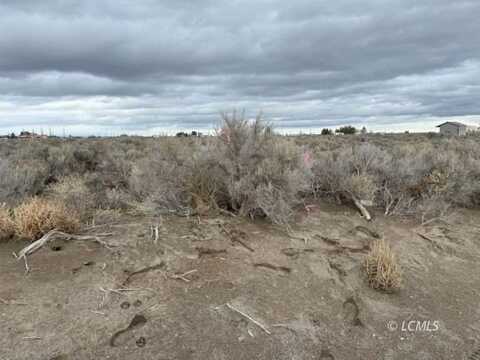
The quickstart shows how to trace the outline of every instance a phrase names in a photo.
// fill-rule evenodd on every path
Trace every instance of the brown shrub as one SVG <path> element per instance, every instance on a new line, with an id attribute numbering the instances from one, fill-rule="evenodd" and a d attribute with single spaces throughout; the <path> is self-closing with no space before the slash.
<path id="1" fill-rule="evenodd" d="M 78 176 L 68 176 L 60 179 L 59 182 L 49 186 L 48 193 L 49 197 L 64 204 L 70 210 L 74 211 L 83 219 L 87 219 L 93 211 L 95 206 L 95 198 L 87 186 L 84 179 Z"/>
<path id="2" fill-rule="evenodd" d="M 12 219 L 8 210 L 9 209 L 3 208 L 5 207 L 0 207 L 0 240 L 8 239 L 12 237 L 14 235 L 15 231 L 15 225 Z"/>
<path id="3" fill-rule="evenodd" d="M 67 232 L 73 232 L 77 230 L 80 224 L 77 214 L 68 209 L 65 204 L 59 201 L 46 199 L 37 197 L 34 197 L 17 207 L 14 211 L 14 219 L 16 232 L 19 237 L 31 240 L 36 240 L 49 231 L 55 229 Z"/>
<path id="4" fill-rule="evenodd" d="M 401 274 L 398 267 L 395 255 L 386 241 L 382 239 L 374 241 L 372 248 L 365 261 L 365 268 L 369 284 L 372 288 L 389 292 L 397 289 L 400 287 L 401 279 Z"/>

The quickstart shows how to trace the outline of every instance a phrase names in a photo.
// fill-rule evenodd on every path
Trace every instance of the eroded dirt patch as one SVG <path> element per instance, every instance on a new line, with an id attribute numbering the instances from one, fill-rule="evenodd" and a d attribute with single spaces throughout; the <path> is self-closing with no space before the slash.
<path id="1" fill-rule="evenodd" d="M 150 225 L 158 222 L 152 218 L 132 218 L 114 230 L 113 240 L 120 246 L 112 251 L 93 243 L 69 242 L 61 245 L 61 250 L 42 249 L 30 258 L 31 273 L 25 277 L 22 263 L 16 262 L 11 255 L 25 244 L 12 242 L 0 244 L 0 314 L 1 318 L 0 359 L 290 359 L 450 359 L 470 356 L 480 347 L 480 312 L 478 308 L 479 264 L 480 244 L 474 216 L 468 212 L 451 224 L 424 227 L 378 216 L 372 226 L 347 209 L 331 209 L 322 204 L 321 209 L 306 217 L 295 227 L 293 236 L 270 225 L 230 218 L 200 219 L 172 217 L 162 223 L 157 241 L 150 236 Z M 394 294 L 386 294 L 369 289 L 362 268 L 363 260 L 370 241 L 379 237 L 387 239 L 398 255 L 404 278 L 402 290 Z M 401 331 L 402 321 L 439 320 L 439 330 L 432 332 Z M 418 232 L 435 241 L 436 245 L 421 237 Z M 393 323 L 399 326 L 393 331 L 386 326 Z"/>

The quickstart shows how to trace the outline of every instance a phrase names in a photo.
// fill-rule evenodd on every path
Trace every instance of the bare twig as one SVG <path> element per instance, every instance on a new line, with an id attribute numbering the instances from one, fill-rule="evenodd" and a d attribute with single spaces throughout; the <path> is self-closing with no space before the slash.
<path id="1" fill-rule="evenodd" d="M 169 275 L 170 278 L 174 279 L 178 279 L 182 280 L 186 282 L 190 282 L 191 280 L 185 277 L 188 275 L 194 273 L 198 271 L 197 269 L 193 269 L 193 270 L 188 271 L 182 274 L 177 274 Z"/>
<path id="2" fill-rule="evenodd" d="M 43 237 L 35 241 L 21 250 L 18 254 L 13 253 L 14 257 L 18 260 L 23 259 L 25 263 L 26 273 L 30 272 L 30 268 L 28 264 L 27 257 L 31 255 L 37 251 L 53 238 L 57 236 L 65 239 L 66 240 L 92 240 L 99 243 L 109 249 L 112 246 L 100 239 L 100 237 L 111 236 L 113 233 L 104 233 L 92 235 L 74 235 L 65 233 L 54 229 L 45 234 Z"/>
<path id="3" fill-rule="evenodd" d="M 355 197 L 352 196 L 352 199 L 355 205 L 359 210 L 363 216 L 367 221 L 369 221 L 371 220 L 371 216 L 367 209 L 364 207 L 360 200 L 359 200 Z"/>
<path id="4" fill-rule="evenodd" d="M 227 303 L 226 302 L 226 306 L 230 309 L 238 313 L 252 322 L 259 327 L 268 334 L 270 335 L 271 333 L 265 326 L 258 321 L 253 318 L 247 314 L 232 306 L 231 304 Z"/>
<path id="5" fill-rule="evenodd" d="M 105 313 L 100 311 L 90 310 L 91 313 L 92 311 L 92 313 L 105 316 L 106 315 Z"/>
<path id="6" fill-rule="evenodd" d="M 157 225 L 151 225 L 150 228 L 150 235 L 153 240 L 154 244 L 157 244 L 159 237 L 159 226 Z"/>
<path id="7" fill-rule="evenodd" d="M 28 304 L 24 302 L 20 302 L 12 300 L 8 301 L 2 298 L 0 298 L 0 302 L 6 305 L 26 305 Z"/>
<path id="8" fill-rule="evenodd" d="M 127 285 L 134 276 L 140 274 L 145 273 L 151 271 L 158 270 L 164 268 L 166 264 L 164 263 L 166 262 L 162 261 L 160 263 L 149 266 L 135 271 L 129 273 L 126 279 L 122 282 L 121 286 L 123 287 Z"/>
<path id="9" fill-rule="evenodd" d="M 434 240 L 424 234 L 420 233 L 421 232 L 416 232 L 417 235 L 426 240 L 430 242 L 432 246 L 440 250 L 443 250 L 441 246 Z"/>

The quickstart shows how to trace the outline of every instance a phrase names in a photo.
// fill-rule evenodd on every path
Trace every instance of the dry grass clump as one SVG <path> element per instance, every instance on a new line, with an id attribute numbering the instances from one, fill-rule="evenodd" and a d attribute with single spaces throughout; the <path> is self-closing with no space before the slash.
<path id="1" fill-rule="evenodd" d="M 400 287 L 401 279 L 401 274 L 396 259 L 395 255 L 389 245 L 384 239 L 374 241 L 372 248 L 365 261 L 365 267 L 370 287 L 374 289 L 390 292 L 396 290 Z"/>
<path id="2" fill-rule="evenodd" d="M 8 210 L 9 209 L 3 208 L 5 207 L 0 207 L 0 240 L 8 239 L 12 237 L 14 235 L 15 231 L 15 225 L 12 219 Z"/>
<path id="3" fill-rule="evenodd" d="M 77 214 L 65 206 L 61 201 L 49 200 L 44 198 L 34 197 L 15 208 L 14 213 L 15 230 L 19 237 L 31 240 L 36 240 L 49 231 L 55 229 L 66 232 L 74 232 L 79 228 L 80 224 Z"/>

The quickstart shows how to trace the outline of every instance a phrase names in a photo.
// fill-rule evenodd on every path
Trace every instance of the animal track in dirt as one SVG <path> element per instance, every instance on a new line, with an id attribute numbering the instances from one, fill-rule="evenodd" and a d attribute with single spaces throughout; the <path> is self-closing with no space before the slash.
<path id="1" fill-rule="evenodd" d="M 217 256 L 221 254 L 226 254 L 228 250 L 224 249 L 218 249 L 202 247 L 196 247 L 195 249 L 197 250 L 199 259 L 200 258 L 206 256 Z"/>
<path id="2" fill-rule="evenodd" d="M 297 259 L 301 254 L 309 252 L 310 253 L 314 252 L 314 249 L 308 248 L 300 249 L 302 248 L 285 248 L 281 250 L 282 253 L 287 256 L 292 258 L 293 259 Z"/>
<path id="3" fill-rule="evenodd" d="M 380 239 L 381 237 L 381 236 L 377 231 L 373 230 L 370 229 L 364 226 L 358 225 L 359 226 L 355 226 L 350 232 L 353 234 L 360 232 L 368 236 L 376 239 Z"/>
<path id="4" fill-rule="evenodd" d="M 254 249 L 248 244 L 247 240 L 248 236 L 246 232 L 242 230 L 238 229 L 234 227 L 229 227 L 222 225 L 220 225 L 223 233 L 230 238 L 232 244 L 238 243 L 246 249 L 251 252 L 254 252 Z"/>
<path id="5" fill-rule="evenodd" d="M 329 245 L 334 247 L 334 249 L 327 251 L 330 253 L 336 254 L 340 254 L 345 252 L 356 253 L 366 252 L 370 249 L 370 245 L 366 244 L 361 246 L 347 246 L 343 245 L 340 243 L 340 239 L 332 238 L 327 237 L 316 233 L 315 237 L 320 239 L 322 240 Z"/>
<path id="6" fill-rule="evenodd" d="M 341 264 L 329 259 L 328 262 L 329 266 L 334 270 L 335 270 L 339 277 L 342 282 L 343 280 L 343 279 L 347 274 L 345 270 Z"/>
<path id="7" fill-rule="evenodd" d="M 117 346 L 115 343 L 116 339 L 121 335 L 134 329 L 137 328 L 144 326 L 147 322 L 147 320 L 144 316 L 140 314 L 136 314 L 131 321 L 129 325 L 125 328 L 120 330 L 113 334 L 113 335 L 110 340 L 110 346 L 115 347 L 113 346 Z"/>
<path id="8" fill-rule="evenodd" d="M 126 278 L 121 285 L 125 286 L 131 281 L 134 276 L 145 273 L 151 271 L 158 270 L 164 268 L 166 264 L 164 263 L 166 262 L 162 261 L 160 263 L 150 266 L 131 272 L 127 270 L 124 272 L 128 273 Z"/>
<path id="9" fill-rule="evenodd" d="M 291 268 L 284 266 L 280 266 L 264 262 L 260 262 L 262 263 L 254 263 L 253 265 L 254 267 L 258 267 L 270 269 L 276 271 L 283 272 L 281 273 L 287 274 L 291 272 Z"/>
<path id="10" fill-rule="evenodd" d="M 335 360 L 335 358 L 332 354 L 328 349 L 322 349 L 319 360 Z"/>
<path id="11" fill-rule="evenodd" d="M 348 297 L 343 304 L 344 313 L 344 317 L 347 322 L 354 326 L 364 326 L 359 317 L 360 313 L 360 311 L 359 306 L 353 297 Z"/>
<path id="12" fill-rule="evenodd" d="M 468 360 L 480 360 L 480 349 L 477 350 L 469 356 Z"/>

